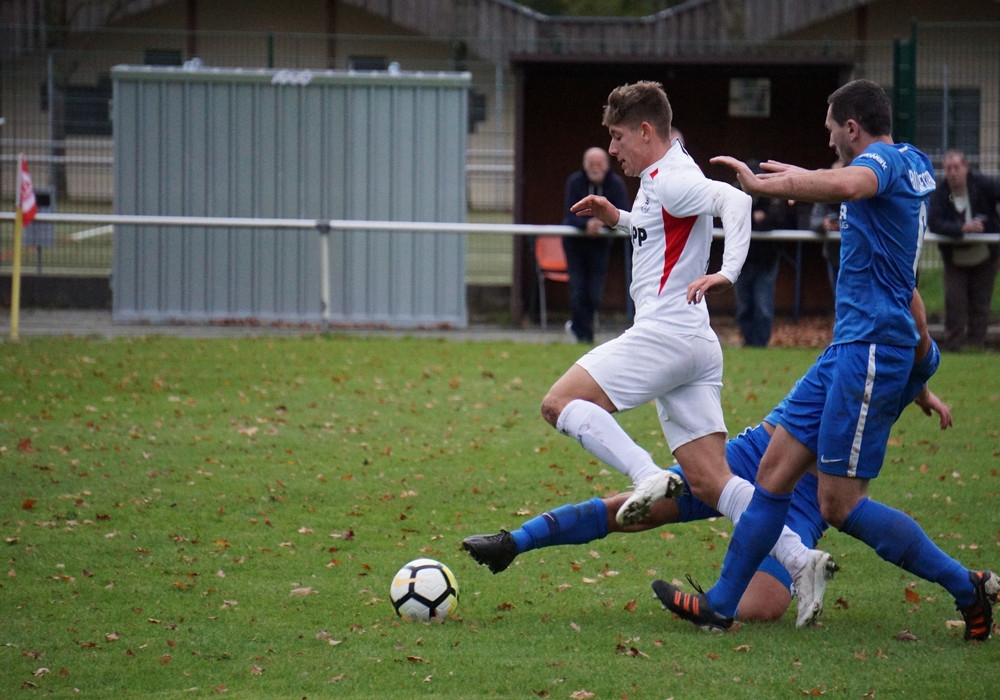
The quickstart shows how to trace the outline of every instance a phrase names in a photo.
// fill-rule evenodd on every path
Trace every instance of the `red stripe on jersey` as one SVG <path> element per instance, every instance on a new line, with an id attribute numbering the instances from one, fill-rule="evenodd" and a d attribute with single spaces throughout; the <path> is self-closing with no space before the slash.
<path id="1" fill-rule="evenodd" d="M 658 168 L 657 168 L 650 173 L 650 179 L 654 179 L 658 173 Z"/>
<path id="2" fill-rule="evenodd" d="M 664 263 L 658 294 L 661 293 L 671 273 L 679 259 L 687 243 L 698 216 L 679 218 L 670 215 L 665 209 L 661 209 L 664 225 L 665 246 Z"/>

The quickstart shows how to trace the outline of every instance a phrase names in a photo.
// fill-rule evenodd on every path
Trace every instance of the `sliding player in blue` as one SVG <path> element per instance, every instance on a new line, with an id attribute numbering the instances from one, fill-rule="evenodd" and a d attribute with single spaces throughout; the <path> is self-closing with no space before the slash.
<path id="1" fill-rule="evenodd" d="M 731 625 L 744 590 L 781 532 L 797 480 L 812 466 L 819 468 L 818 495 L 823 520 L 872 547 L 879 556 L 916 576 L 943 586 L 953 597 L 966 623 L 965 640 L 988 640 L 1000 582 L 991 571 L 971 571 L 937 547 L 909 515 L 868 498 L 868 480 L 878 476 L 919 337 L 909 307 L 927 218 L 928 196 L 935 186 L 930 160 L 910 144 L 894 144 L 891 135 L 891 102 L 881 87 L 868 80 L 854 80 L 830 94 L 826 123 L 832 146 L 845 167 L 836 170 L 812 171 L 772 161 L 761 165 L 766 172 L 756 176 L 746 164 L 725 156 L 711 160 L 734 168 L 740 185 L 747 193 L 816 202 L 840 202 L 841 263 L 836 292 L 836 318 L 832 343 L 790 393 L 785 411 L 760 464 L 753 496 L 734 531 L 717 584 L 706 592 L 687 593 L 664 581 L 653 582 L 654 592 L 667 609 L 700 626 L 724 630 Z"/>
<path id="2" fill-rule="evenodd" d="M 519 554 L 544 547 L 585 543 L 600 539 L 612 532 L 637 532 L 672 523 L 693 521 L 719 516 L 719 512 L 695 498 L 686 487 L 684 496 L 653 502 L 648 516 L 633 526 L 620 526 L 614 515 L 631 494 L 625 493 L 604 499 L 596 498 L 581 503 L 565 505 L 530 519 L 512 532 L 502 531 L 493 535 L 477 535 L 464 539 L 463 546 L 478 563 L 488 566 L 496 574 L 507 569 Z M 813 568 L 796 578 L 795 587 L 791 575 L 772 555 L 765 559 L 739 601 L 738 617 L 747 621 L 764 621 L 780 619 L 795 594 L 798 600 L 797 627 L 809 624 L 822 612 L 825 587 L 837 566 L 824 552 L 825 557 L 814 561 Z M 913 368 L 900 411 L 913 400 L 927 415 L 938 414 L 941 430 L 951 426 L 951 411 L 927 388 L 926 383 L 939 364 L 940 354 L 927 333 L 923 305 L 918 294 L 914 293 L 914 314 L 922 331 L 922 342 L 918 349 L 919 360 Z M 746 430 L 726 443 L 727 460 L 734 474 L 751 481 L 755 479 L 759 462 L 785 409 L 784 400 L 757 426 Z M 796 484 L 786 524 L 801 538 L 803 547 L 812 549 L 827 526 L 821 516 L 816 494 L 817 480 L 815 473 L 808 473 Z M 675 465 L 669 468 L 683 478 L 681 466 Z"/>

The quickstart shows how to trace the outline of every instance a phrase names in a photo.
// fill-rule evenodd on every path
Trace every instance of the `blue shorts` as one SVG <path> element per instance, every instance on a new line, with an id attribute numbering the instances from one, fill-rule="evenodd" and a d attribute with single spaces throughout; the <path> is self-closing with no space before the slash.
<path id="1" fill-rule="evenodd" d="M 900 412 L 900 405 L 913 364 L 914 348 L 864 343 L 848 343 L 829 346 L 789 394 L 780 424 L 816 455 L 819 471 L 833 475 L 870 479 L 876 477 L 881 469 L 891 429 Z"/>
<path id="2" fill-rule="evenodd" d="M 800 536 L 804 545 L 813 549 L 827 527 L 821 516 L 817 494 L 817 477 L 811 473 L 805 473 L 796 485 L 785 524 Z M 769 442 L 770 436 L 761 424 L 753 428 L 748 428 L 727 443 L 726 450 L 727 460 L 733 474 L 741 477 L 752 483 L 755 481 L 760 460 Z M 680 510 L 679 522 L 687 522 L 722 516 L 713 508 L 691 495 L 690 489 L 686 487 L 684 496 L 676 499 Z M 758 570 L 770 574 L 790 590 L 792 578 L 782 564 L 772 557 L 767 556 Z M 684 477 L 682 468 L 677 464 L 669 468 Z"/>

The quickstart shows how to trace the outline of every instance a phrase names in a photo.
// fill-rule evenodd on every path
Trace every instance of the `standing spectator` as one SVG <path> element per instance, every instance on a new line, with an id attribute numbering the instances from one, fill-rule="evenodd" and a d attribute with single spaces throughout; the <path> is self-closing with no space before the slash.
<path id="1" fill-rule="evenodd" d="M 568 177 L 565 188 L 564 225 L 570 225 L 585 231 L 585 235 L 562 237 L 569 276 L 569 292 L 572 318 L 565 326 L 578 342 L 592 343 L 594 339 L 594 319 L 602 300 L 612 238 L 601 233 L 606 229 L 598 217 L 580 218 L 570 211 L 570 207 L 588 195 L 604 196 L 617 207 L 626 209 L 629 205 L 627 191 L 623 178 L 610 170 L 610 160 L 606 151 L 598 147 L 591 147 L 584 153 L 582 168 Z"/>
<path id="2" fill-rule="evenodd" d="M 824 236 L 822 251 L 823 256 L 826 262 L 831 291 L 835 298 L 836 290 L 836 282 L 840 264 L 840 241 L 839 237 L 840 223 L 839 219 L 840 203 L 826 203 L 818 202 L 812 205 L 810 216 L 810 229 L 815 232 Z M 838 160 L 831 165 L 831 170 L 843 167 L 842 163 Z M 830 238 L 830 234 L 835 232 L 839 234 L 837 238 Z"/>
<path id="3" fill-rule="evenodd" d="M 771 336 L 775 309 L 774 296 L 780 258 L 781 246 L 777 241 L 753 238 L 742 271 L 735 284 L 736 304 L 736 319 L 746 346 L 767 347 Z M 769 197 L 756 197 L 753 202 L 752 231 L 771 231 L 777 229 L 794 229 L 796 225 L 794 206 L 787 200 Z M 751 161 L 751 168 L 760 173 L 759 161 Z"/>
<path id="4" fill-rule="evenodd" d="M 948 243 L 939 245 L 944 265 L 945 335 L 944 344 L 945 350 L 958 351 L 966 345 L 979 348 L 984 347 L 994 284 L 1000 262 L 1000 245 L 980 243 Z M 943 158 L 944 178 L 930 199 L 929 227 L 932 232 L 953 238 L 962 238 L 964 233 L 1000 232 L 997 208 L 1000 197 L 1000 182 L 970 170 L 965 156 L 960 150 L 948 150 Z"/>

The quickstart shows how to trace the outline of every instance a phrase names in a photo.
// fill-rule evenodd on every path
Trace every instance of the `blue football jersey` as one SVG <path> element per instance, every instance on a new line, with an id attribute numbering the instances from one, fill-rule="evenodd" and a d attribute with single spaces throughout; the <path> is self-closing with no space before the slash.
<path id="1" fill-rule="evenodd" d="M 855 158 L 850 165 L 870 168 L 878 177 L 878 192 L 873 198 L 842 203 L 840 211 L 841 261 L 836 292 L 836 318 L 833 343 L 867 342 L 911 347 L 916 345 L 918 336 L 910 311 L 910 302 L 916 278 L 916 268 L 927 226 L 929 194 L 935 189 L 933 168 L 927 156 L 911 145 L 875 143 Z"/>

